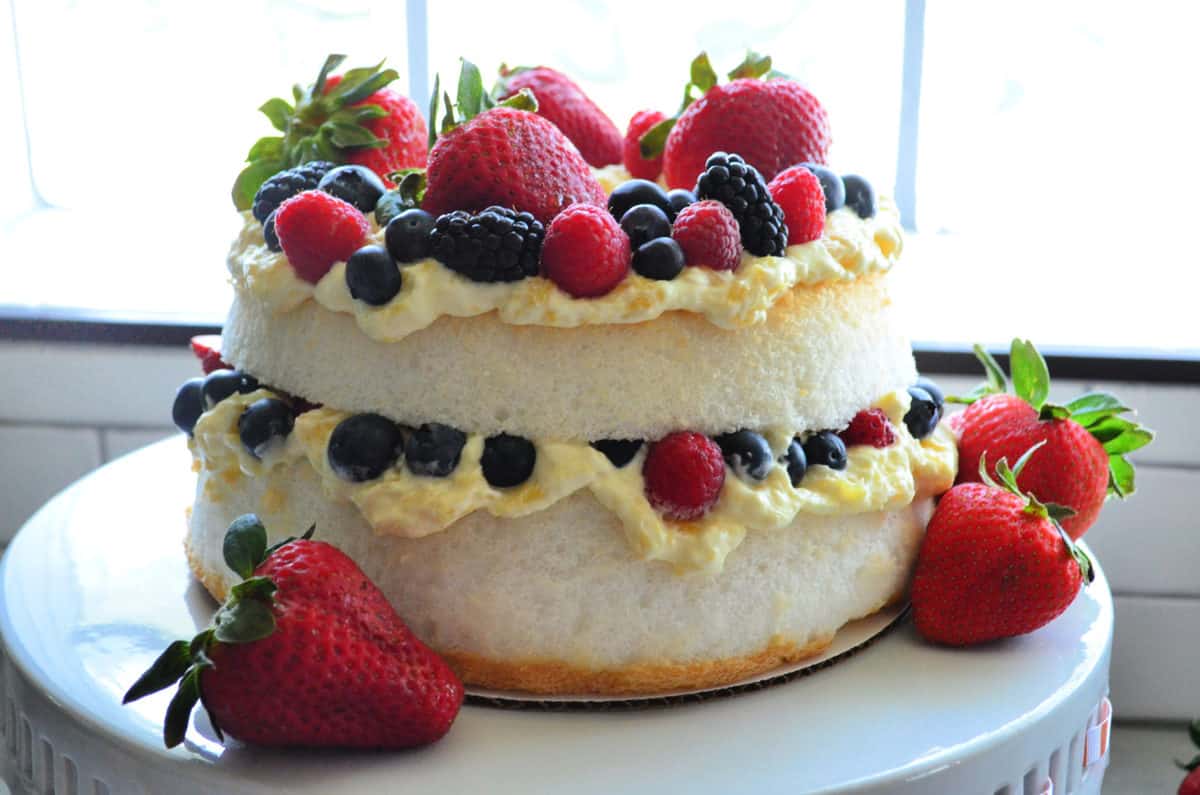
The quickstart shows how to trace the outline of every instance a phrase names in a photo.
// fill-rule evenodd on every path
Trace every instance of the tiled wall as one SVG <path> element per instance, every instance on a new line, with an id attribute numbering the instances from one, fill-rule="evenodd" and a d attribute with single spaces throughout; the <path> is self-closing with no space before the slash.
<path id="1" fill-rule="evenodd" d="M 1130 503 L 1111 503 L 1086 538 L 1108 575 L 1116 597 L 1118 621 L 1112 675 L 1113 696 L 1119 718 L 1188 719 L 1200 714 L 1200 635 L 1200 424 L 1194 420 L 1200 405 L 1200 387 L 1057 382 L 1055 397 L 1062 399 L 1097 386 L 1111 390 L 1139 409 L 1142 422 L 1160 432 L 1155 444 L 1137 453 L 1139 493 Z M 196 361 L 185 350 L 89 345 L 0 343 L 0 533 L 1 544 L 47 499 L 88 470 L 173 432 L 168 414 L 177 384 L 198 373 Z M 950 377 L 937 379 L 951 392 L 969 389 L 974 380 Z"/>

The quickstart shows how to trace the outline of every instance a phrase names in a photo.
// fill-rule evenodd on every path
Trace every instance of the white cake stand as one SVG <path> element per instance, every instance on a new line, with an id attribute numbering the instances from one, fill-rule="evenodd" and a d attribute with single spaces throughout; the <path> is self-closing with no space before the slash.
<path id="1" fill-rule="evenodd" d="M 1110 592 L 1102 573 L 1061 618 L 1028 637 L 975 649 L 951 650 L 924 645 L 906 622 L 854 656 L 818 673 L 761 690 L 692 704 L 636 710 L 547 712 L 466 705 L 448 737 L 430 749 L 401 753 L 269 752 L 244 747 L 224 748 L 212 740 L 202 718 L 196 716 L 186 746 L 166 752 L 159 741 L 167 693 L 122 708 L 120 695 L 170 640 L 190 635 L 208 619 L 213 604 L 188 575 L 180 541 L 193 483 L 183 442 L 176 438 L 139 451 L 91 474 L 48 503 L 19 533 L 0 566 L 0 720 L 4 779 L 16 793 L 111 795 L 126 793 L 639 793 L 832 792 L 945 794 L 1098 793 L 1106 761 L 1107 684 L 1113 615 Z"/>

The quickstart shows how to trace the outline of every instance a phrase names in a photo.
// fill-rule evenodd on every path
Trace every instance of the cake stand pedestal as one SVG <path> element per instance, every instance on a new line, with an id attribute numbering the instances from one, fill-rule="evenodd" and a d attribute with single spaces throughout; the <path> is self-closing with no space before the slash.
<path id="1" fill-rule="evenodd" d="M 1113 618 L 1110 592 L 1102 572 L 1061 618 L 1030 636 L 973 649 L 953 650 L 925 645 L 906 622 L 858 654 L 813 675 L 752 692 L 690 704 L 637 710 L 550 712 L 465 705 L 449 736 L 429 749 L 400 753 L 286 752 L 220 746 L 197 710 L 185 745 L 168 752 L 160 745 L 161 722 L 169 692 L 121 707 L 120 696 L 170 640 L 190 636 L 207 621 L 215 605 L 188 574 L 180 539 L 194 483 L 183 439 L 172 439 L 132 454 L 89 475 L 49 502 L 17 535 L 0 566 L 0 768 L 14 795 L 160 793 L 417 793 L 440 792 L 698 793 L 787 792 L 991 795 L 1098 793 L 1106 761 L 1107 685 Z"/>

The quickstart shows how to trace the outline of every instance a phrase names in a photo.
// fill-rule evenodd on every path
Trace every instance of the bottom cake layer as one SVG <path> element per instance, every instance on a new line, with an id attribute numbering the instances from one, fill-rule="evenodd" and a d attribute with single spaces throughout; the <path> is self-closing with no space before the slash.
<path id="1" fill-rule="evenodd" d="M 923 498 L 900 510 L 841 516 L 799 515 L 790 527 L 770 532 L 750 532 L 718 574 L 676 574 L 667 564 L 637 560 L 618 520 L 585 491 L 525 517 L 500 519 L 479 511 L 426 538 L 412 539 L 376 535 L 352 505 L 329 500 L 309 466 L 296 466 L 207 490 L 206 480 L 224 475 L 201 469 L 186 545 L 192 570 L 214 596 L 222 599 L 235 576 L 222 561 L 221 549 L 225 528 L 238 515 L 254 511 L 263 521 L 273 542 L 316 525 L 316 537 L 341 547 L 380 586 L 412 629 L 451 663 L 468 685 L 545 694 L 636 694 L 724 685 L 821 652 L 844 623 L 871 614 L 903 596 L 933 502 Z"/>

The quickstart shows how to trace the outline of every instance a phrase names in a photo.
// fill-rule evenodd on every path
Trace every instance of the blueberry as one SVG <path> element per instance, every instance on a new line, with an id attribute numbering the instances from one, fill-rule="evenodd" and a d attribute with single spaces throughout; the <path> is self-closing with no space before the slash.
<path id="1" fill-rule="evenodd" d="M 330 170 L 323 176 L 318 184 L 318 189 L 350 203 L 365 214 L 372 212 L 386 188 L 379 176 L 369 168 L 358 165 L 343 165 Z"/>
<path id="2" fill-rule="evenodd" d="M 873 217 L 877 211 L 877 197 L 873 186 L 864 178 L 857 175 L 850 174 L 842 176 L 842 181 L 844 185 L 846 206 L 854 210 L 859 217 L 865 219 Z"/>
<path id="3" fill-rule="evenodd" d="M 658 206 L 651 204 L 638 204 L 626 211 L 620 220 L 621 227 L 629 237 L 632 246 L 635 250 L 645 243 L 658 238 L 671 237 L 671 222 L 666 212 Z"/>
<path id="4" fill-rule="evenodd" d="M 714 437 L 727 464 L 739 477 L 762 480 L 767 477 L 774 462 L 772 452 L 765 438 L 759 434 L 744 429 L 735 432 Z"/>
<path id="5" fill-rule="evenodd" d="M 172 418 L 176 426 L 188 435 L 192 434 L 196 423 L 204 410 L 204 402 L 202 389 L 205 378 L 197 377 L 185 382 L 178 390 L 172 408 Z"/>
<path id="6" fill-rule="evenodd" d="M 406 461 L 409 469 L 415 474 L 436 477 L 444 477 L 450 474 L 457 466 L 467 438 L 465 433 L 452 427 L 436 423 L 429 423 L 422 426 L 410 434 L 404 449 Z"/>
<path id="7" fill-rule="evenodd" d="M 353 482 L 361 482 L 377 478 L 397 461 L 403 447 L 403 436 L 399 427 L 386 417 L 372 413 L 364 413 L 348 417 L 337 425 L 330 437 L 327 452 L 328 462 L 335 473 L 343 479 Z"/>
<path id="8" fill-rule="evenodd" d="M 846 202 L 846 188 L 840 176 L 825 166 L 806 162 L 800 164 L 818 177 L 825 196 L 826 213 L 830 213 L 844 206 Z"/>
<path id="9" fill-rule="evenodd" d="M 639 274 L 647 278 L 658 280 L 670 280 L 679 275 L 685 264 L 685 255 L 677 242 L 669 236 L 652 240 L 637 248 L 633 257 L 632 268 Z"/>
<path id="10" fill-rule="evenodd" d="M 671 206 L 666 192 L 656 183 L 642 179 L 634 179 L 617 186 L 609 197 L 607 205 L 609 212 L 619 221 L 629 209 L 638 204 L 653 204 L 669 214 Z"/>
<path id="11" fill-rule="evenodd" d="M 591 446 L 605 455 L 614 467 L 622 468 L 632 460 L 643 445 L 643 441 L 635 439 L 605 439 L 591 442 Z"/>
<path id="12" fill-rule="evenodd" d="M 387 303 L 401 290 L 402 278 L 399 268 L 386 249 L 377 245 L 369 245 L 360 248 L 349 257 L 346 264 L 345 279 L 351 296 L 373 306 L 379 306 Z"/>
<path id="13" fill-rule="evenodd" d="M 245 408 L 238 420 L 238 430 L 240 439 L 249 453 L 257 459 L 261 459 L 277 441 L 285 439 L 293 429 L 295 415 L 291 407 L 283 401 L 275 398 L 265 398 L 256 401 Z"/>
<path id="14" fill-rule="evenodd" d="M 786 466 L 792 487 L 798 487 L 807 471 L 807 458 L 803 447 L 798 438 L 793 438 L 781 460 Z"/>
<path id="15" fill-rule="evenodd" d="M 697 202 L 697 198 L 694 193 L 685 189 L 673 189 L 667 193 L 668 201 L 670 207 L 669 216 L 673 219 L 683 209 L 688 206 Z"/>
<path id="16" fill-rule="evenodd" d="M 263 224 L 263 233 L 266 244 L 269 250 L 273 252 L 281 252 L 282 248 L 275 229 L 275 221 L 276 211 L 272 211 Z"/>
<path id="17" fill-rule="evenodd" d="M 925 377 L 919 377 L 916 381 L 915 386 L 925 390 L 939 407 L 943 406 L 945 402 L 944 392 L 935 382 Z"/>
<path id="18" fill-rule="evenodd" d="M 385 229 L 385 242 L 389 253 L 399 263 L 406 263 L 424 259 L 430 256 L 432 251 L 432 243 L 430 235 L 436 225 L 436 218 L 428 212 L 418 209 L 411 209 L 403 211 L 389 221 Z"/>
<path id="19" fill-rule="evenodd" d="M 533 444 L 524 438 L 503 433 L 486 439 L 481 461 L 484 477 L 490 485 L 499 488 L 516 486 L 526 481 L 532 473 L 536 462 L 536 450 Z"/>
<path id="20" fill-rule="evenodd" d="M 846 448 L 842 440 L 832 431 L 821 431 L 807 438 L 803 445 L 803 451 L 808 466 L 822 465 L 835 470 L 845 469 L 847 462 Z"/>
<path id="21" fill-rule="evenodd" d="M 910 408 L 903 418 L 905 425 L 914 438 L 921 439 L 932 433 L 941 417 L 942 409 L 930 392 L 919 386 L 911 386 L 907 391 L 911 398 Z"/>
<path id="22" fill-rule="evenodd" d="M 254 377 L 241 371 L 225 369 L 218 369 L 207 375 L 204 380 L 202 390 L 204 406 L 207 411 L 223 400 L 236 393 L 247 394 L 257 389 L 259 385 Z"/>

